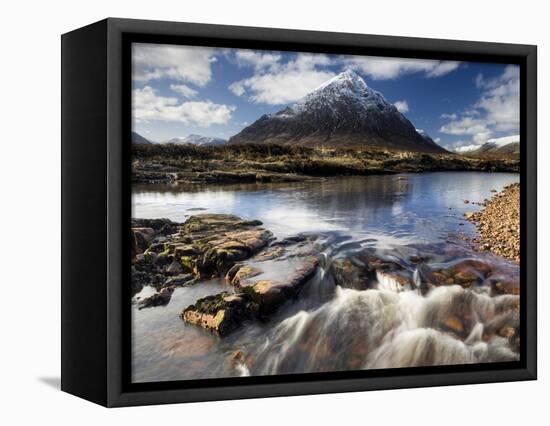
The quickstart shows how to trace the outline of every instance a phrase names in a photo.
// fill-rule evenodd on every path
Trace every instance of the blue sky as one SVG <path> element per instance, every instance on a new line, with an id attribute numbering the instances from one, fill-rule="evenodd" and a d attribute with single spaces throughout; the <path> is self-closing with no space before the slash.
<path id="1" fill-rule="evenodd" d="M 519 67 L 511 65 L 445 61 L 315 54 L 148 44 L 133 44 L 133 129 L 155 143 L 192 134 L 229 138 L 264 114 L 274 113 L 295 102 L 333 76 L 347 69 L 352 69 L 362 77 L 370 87 L 380 92 L 401 111 L 417 128 L 423 130 L 439 143 L 449 149 L 466 149 L 501 138 L 515 138 L 519 133 Z"/>

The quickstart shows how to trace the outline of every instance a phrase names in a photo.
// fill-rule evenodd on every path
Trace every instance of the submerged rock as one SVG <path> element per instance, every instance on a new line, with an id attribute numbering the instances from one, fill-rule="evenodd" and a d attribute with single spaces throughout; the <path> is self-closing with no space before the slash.
<path id="1" fill-rule="evenodd" d="M 371 288 L 381 288 L 396 291 L 400 291 L 415 288 L 412 271 L 408 269 L 382 252 L 370 248 L 346 258 L 340 258 L 336 259 L 332 262 L 331 269 L 335 279 L 336 284 L 344 288 L 350 288 L 359 290 L 363 290 Z"/>

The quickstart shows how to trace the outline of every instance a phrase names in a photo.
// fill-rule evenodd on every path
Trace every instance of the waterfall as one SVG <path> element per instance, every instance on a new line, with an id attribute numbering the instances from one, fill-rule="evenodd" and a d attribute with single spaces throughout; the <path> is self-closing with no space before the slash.
<path id="1" fill-rule="evenodd" d="M 300 311 L 282 321 L 271 330 L 262 349 L 254 355 L 256 362 L 250 374 L 272 374 L 369 368 L 390 368 L 415 366 L 475 363 L 518 359 L 518 355 L 510 347 L 509 341 L 494 331 L 490 333 L 491 322 L 499 318 L 499 313 L 518 303 L 518 296 L 502 296 L 492 297 L 456 286 L 436 287 L 424 296 L 418 289 L 398 292 L 386 289 L 353 290 L 336 287 L 333 299 L 315 309 Z M 507 321 L 515 327 L 518 321 L 507 316 Z"/>

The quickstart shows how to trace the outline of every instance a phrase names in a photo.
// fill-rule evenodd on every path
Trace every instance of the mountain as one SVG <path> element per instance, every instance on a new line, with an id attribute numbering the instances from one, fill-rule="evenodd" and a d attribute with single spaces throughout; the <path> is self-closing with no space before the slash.
<path id="1" fill-rule="evenodd" d="M 478 148 L 470 151 L 460 152 L 464 155 L 478 157 L 495 157 L 519 159 L 520 153 L 520 141 L 519 136 L 509 136 L 501 138 L 490 139 Z"/>
<path id="2" fill-rule="evenodd" d="M 296 103 L 274 114 L 264 115 L 229 140 L 230 144 L 259 143 L 294 144 L 317 146 L 373 146 L 393 149 L 426 152 L 447 152 L 430 138 L 417 132 L 412 123 L 378 92 L 368 87 L 364 80 L 353 71 L 347 70 L 326 82 Z"/>
<path id="3" fill-rule="evenodd" d="M 168 140 L 163 143 L 170 144 L 168 143 L 177 144 L 191 144 L 201 146 L 209 146 L 222 145 L 228 142 L 224 139 L 220 138 L 210 137 L 192 134 L 185 137 L 176 137 Z"/>
<path id="4" fill-rule="evenodd" d="M 519 142 L 515 142 L 500 146 L 489 142 L 484 144 L 479 148 L 473 151 L 467 152 L 467 155 L 483 157 L 493 156 L 496 157 L 515 157 L 519 158 L 520 152 L 520 146 Z"/>
<path id="5" fill-rule="evenodd" d="M 145 145 L 152 144 L 152 142 L 137 133 L 132 131 L 132 144 L 137 145 Z"/>

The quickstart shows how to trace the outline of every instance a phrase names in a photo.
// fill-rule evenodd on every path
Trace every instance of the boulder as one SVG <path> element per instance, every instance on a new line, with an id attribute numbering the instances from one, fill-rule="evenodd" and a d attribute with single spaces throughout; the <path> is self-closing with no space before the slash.
<path id="1" fill-rule="evenodd" d="M 370 288 L 382 288 L 397 291 L 414 288 L 414 284 L 411 271 L 395 261 L 384 253 L 369 248 L 345 258 L 337 258 L 332 263 L 331 268 L 336 284 L 342 287 L 362 290 Z"/>
<path id="2" fill-rule="evenodd" d="M 131 228 L 149 228 L 154 230 L 155 235 L 159 235 L 166 236 L 177 232 L 178 228 L 181 224 L 171 221 L 172 220 L 162 218 L 158 219 L 141 219 L 135 218 L 131 220 Z"/>
<path id="3" fill-rule="evenodd" d="M 251 278 L 258 275 L 262 273 L 261 270 L 253 266 L 248 265 L 236 264 L 228 271 L 225 277 L 226 281 L 230 284 L 239 287 L 241 286 L 241 283 L 244 283 L 246 279 Z"/>
<path id="4" fill-rule="evenodd" d="M 168 278 L 164 284 L 166 286 L 174 286 L 176 287 L 186 285 L 194 282 L 195 280 L 193 275 L 191 274 L 180 274 L 175 276 Z"/>
<path id="5" fill-rule="evenodd" d="M 244 322 L 256 317 L 258 306 L 254 302 L 247 298 L 240 295 L 231 294 L 224 292 L 219 294 L 199 299 L 195 304 L 185 308 L 180 317 L 185 321 L 192 324 L 198 325 L 222 337 L 227 335 L 239 327 Z"/>
<path id="6" fill-rule="evenodd" d="M 261 279 L 263 274 L 259 274 L 239 284 L 245 293 L 249 297 L 259 305 L 259 313 L 263 318 L 267 318 L 276 311 L 287 301 L 297 297 L 303 286 L 312 278 L 316 271 L 318 264 L 318 259 L 314 256 L 307 256 L 297 259 L 293 259 L 288 269 L 274 279 Z M 284 265 L 280 270 L 285 270 Z"/>
<path id="7" fill-rule="evenodd" d="M 225 275 L 225 280 L 235 287 L 236 294 L 230 295 L 226 292 L 198 300 L 195 304 L 186 308 L 181 315 L 183 320 L 203 327 L 223 337 L 236 329 L 245 321 L 253 319 L 267 320 L 287 301 L 299 296 L 300 291 L 316 272 L 319 260 L 301 245 L 297 251 L 295 246 L 289 246 L 284 250 L 272 251 L 268 248 L 244 262 L 234 264 Z"/>
<path id="8" fill-rule="evenodd" d="M 334 277 L 336 284 L 344 288 L 350 288 L 358 290 L 364 290 L 369 288 L 372 278 L 366 265 L 355 262 L 350 258 L 339 258 L 333 260 L 330 268 L 331 272 Z"/>
<path id="9" fill-rule="evenodd" d="M 153 295 L 139 301 L 138 305 L 139 309 L 147 308 L 149 307 L 164 306 L 168 304 L 174 291 L 174 286 L 168 286 L 170 287 L 165 287 L 161 289 L 158 293 L 153 294 Z"/>
<path id="10" fill-rule="evenodd" d="M 132 294 L 136 294 L 144 285 L 151 285 L 159 290 L 168 285 L 178 285 L 182 275 L 192 274 L 192 278 L 186 279 L 186 283 L 193 278 L 208 278 L 222 276 L 234 265 L 251 257 L 263 249 L 273 238 L 271 232 L 260 227 L 261 221 L 247 221 L 233 215 L 213 214 L 199 214 L 190 218 L 182 225 L 163 219 L 134 219 L 132 233 L 133 272 L 132 277 Z M 181 277 L 172 282 L 170 277 Z"/>
<path id="11" fill-rule="evenodd" d="M 223 275 L 236 263 L 250 258 L 266 246 L 273 238 L 272 233 L 260 227 L 261 221 L 247 221 L 233 215 L 215 214 L 199 214 L 188 219 L 180 229 L 178 236 L 173 239 L 172 243 L 165 247 L 169 254 L 174 255 L 182 264 L 185 270 L 191 269 L 196 276 L 207 278 Z"/>

